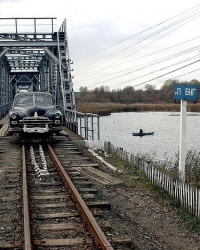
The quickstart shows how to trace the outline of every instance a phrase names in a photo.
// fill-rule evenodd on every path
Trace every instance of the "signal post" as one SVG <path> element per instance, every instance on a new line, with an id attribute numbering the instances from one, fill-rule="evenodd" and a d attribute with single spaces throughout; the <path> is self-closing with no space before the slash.
<path id="1" fill-rule="evenodd" d="M 187 106 L 187 102 L 188 100 L 196 102 L 197 98 L 197 87 L 194 85 L 189 85 L 179 84 L 175 84 L 173 88 L 173 99 L 176 100 L 180 100 L 181 109 L 180 110 L 180 137 L 179 156 L 179 177 L 180 181 L 185 182 L 185 167 L 186 149 L 186 126 Z"/>

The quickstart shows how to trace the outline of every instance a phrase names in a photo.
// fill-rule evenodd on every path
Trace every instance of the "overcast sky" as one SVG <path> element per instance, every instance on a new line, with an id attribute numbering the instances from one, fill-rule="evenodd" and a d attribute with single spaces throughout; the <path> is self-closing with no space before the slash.
<path id="1" fill-rule="evenodd" d="M 57 26 L 59 27 L 64 19 L 67 18 L 67 23 L 70 57 L 73 62 L 74 88 L 76 91 L 82 86 L 92 89 L 102 86 L 107 86 L 111 89 L 123 88 L 127 86 L 134 86 L 138 88 L 142 88 L 147 84 L 155 85 L 157 89 L 168 79 L 178 79 L 181 81 L 189 81 L 193 79 L 200 80 L 200 56 L 200 1 L 196 0 L 117 0 L 4 0 L 0 0 L 0 17 L 57 17 Z"/>

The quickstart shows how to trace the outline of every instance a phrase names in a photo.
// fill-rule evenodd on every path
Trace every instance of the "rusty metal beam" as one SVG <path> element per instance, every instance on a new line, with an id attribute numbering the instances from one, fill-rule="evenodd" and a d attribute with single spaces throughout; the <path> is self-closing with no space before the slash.
<path id="1" fill-rule="evenodd" d="M 25 152 L 25 147 L 26 146 L 22 145 L 22 151 L 23 175 L 23 203 L 24 221 L 24 250 L 32 250 L 31 238 L 30 227 L 30 222 L 29 211 L 28 200 L 27 183 L 26 165 Z"/>

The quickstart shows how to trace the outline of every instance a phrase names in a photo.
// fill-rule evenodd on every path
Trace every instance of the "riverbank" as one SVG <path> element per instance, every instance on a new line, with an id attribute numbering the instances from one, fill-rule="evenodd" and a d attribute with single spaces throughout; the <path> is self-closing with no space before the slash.
<path id="1" fill-rule="evenodd" d="M 143 103 L 134 103 L 130 104 L 114 103 L 101 103 L 97 102 L 87 103 L 80 102 L 78 103 L 77 104 L 77 109 L 79 112 L 88 113 L 92 113 L 97 114 L 102 116 L 109 115 L 112 113 L 121 112 L 141 112 L 152 111 L 157 112 L 155 111 L 170 112 L 179 112 L 180 110 L 180 104 L 170 103 L 163 103 L 159 104 L 155 103 L 156 104 L 147 103 L 149 104 Z M 191 103 L 188 103 L 187 107 L 187 111 L 192 112 L 200 112 L 200 103 L 195 104 Z"/>
<path id="2" fill-rule="evenodd" d="M 108 221 L 112 221 L 110 223 L 118 228 L 119 236 L 121 232 L 132 238 L 133 247 L 128 249 L 145 249 L 149 250 L 152 249 L 156 250 L 160 249 L 171 250 L 176 250 L 185 249 L 183 250 L 199 249 L 200 236 L 199 221 L 188 213 L 172 198 L 163 190 L 150 182 L 141 171 L 138 171 L 138 166 L 120 158 L 119 158 L 117 154 L 105 154 L 102 152 L 98 152 L 98 155 L 102 157 L 107 163 L 107 166 L 99 162 L 99 159 L 95 159 L 88 151 L 85 151 L 85 156 L 89 157 L 99 164 L 99 170 L 107 173 L 123 181 L 123 184 L 119 185 L 107 185 L 95 182 L 96 188 L 97 186 L 103 196 L 112 203 L 112 209 L 115 213 L 117 217 L 108 217 Z M 110 164 L 115 167 L 112 173 L 111 168 L 107 168 L 108 164 Z"/>

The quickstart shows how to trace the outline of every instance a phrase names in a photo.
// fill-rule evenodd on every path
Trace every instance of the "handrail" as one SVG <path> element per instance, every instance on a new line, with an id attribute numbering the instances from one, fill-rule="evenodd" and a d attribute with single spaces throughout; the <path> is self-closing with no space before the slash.
<path id="1" fill-rule="evenodd" d="M 66 109 L 65 112 L 65 123 L 66 127 L 75 133 L 79 135 L 85 139 L 86 140 L 92 140 L 92 141 L 96 140 L 100 140 L 100 130 L 99 119 L 99 115 L 90 113 L 84 113 L 72 110 Z"/>

